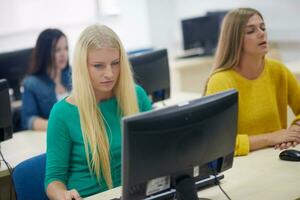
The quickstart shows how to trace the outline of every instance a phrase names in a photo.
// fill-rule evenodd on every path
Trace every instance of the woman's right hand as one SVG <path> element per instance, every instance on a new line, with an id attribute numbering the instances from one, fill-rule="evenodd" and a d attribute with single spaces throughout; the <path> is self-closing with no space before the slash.
<path id="1" fill-rule="evenodd" d="M 72 190 L 65 191 L 65 199 L 63 200 L 82 200 L 82 199 L 79 194 L 77 190 L 76 189 L 72 189 Z"/>
<path id="2" fill-rule="evenodd" d="M 47 188 L 47 195 L 50 200 L 82 200 L 82 198 L 80 196 L 80 195 L 76 189 L 67 190 L 66 186 L 62 182 L 58 181 L 54 181 L 50 183 Z"/>
<path id="3" fill-rule="evenodd" d="M 288 141 L 290 142 L 285 142 L 278 144 L 277 144 L 273 147 L 276 149 L 284 150 L 282 149 L 288 149 L 290 147 L 294 147 L 300 143 L 296 141 Z M 299 136 L 300 134 L 300 126 L 298 125 L 293 125 L 287 129 L 287 132 L 297 132 Z"/>
<path id="4" fill-rule="evenodd" d="M 268 138 L 269 144 L 270 146 L 274 146 L 276 150 L 276 148 L 285 149 L 291 147 L 289 146 L 294 146 L 300 143 L 300 129 L 289 128 L 287 129 L 283 129 L 270 133 L 268 133 Z"/>

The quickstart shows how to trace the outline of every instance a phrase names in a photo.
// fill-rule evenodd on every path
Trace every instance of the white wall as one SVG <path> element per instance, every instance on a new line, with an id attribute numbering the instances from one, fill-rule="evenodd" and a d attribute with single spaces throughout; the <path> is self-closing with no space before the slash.
<path id="1" fill-rule="evenodd" d="M 80 32 L 88 25 L 97 21 L 105 24 L 113 28 L 121 38 L 127 50 L 133 50 L 138 48 L 155 47 L 162 48 L 166 46 L 171 54 L 178 54 L 183 50 L 182 46 L 181 19 L 197 16 L 205 14 L 207 10 L 221 10 L 239 7 L 252 7 L 261 11 L 265 19 L 270 40 L 283 43 L 280 47 L 283 52 L 281 53 L 286 60 L 297 58 L 300 52 L 300 26 L 299 20 L 300 1 L 296 0 L 286 0 L 282 1 L 266 0 L 200 0 L 0 0 L 0 52 L 7 51 L 34 46 L 38 34 L 44 29 L 50 27 L 56 27 L 61 29 L 65 32 L 69 39 L 70 49 L 72 58 L 72 50 Z M 102 9 L 103 1 L 114 1 L 119 9 L 118 14 L 110 15 L 105 14 Z M 286 42 L 293 44 L 293 50 L 288 50 Z"/>
<path id="2" fill-rule="evenodd" d="M 170 0 L 148 0 L 149 8 L 150 30 L 157 30 L 162 37 L 158 38 L 157 34 L 151 34 L 154 46 L 160 47 L 160 44 L 164 44 L 168 48 L 170 53 L 174 55 L 179 55 L 183 48 L 182 46 L 181 19 L 204 15 L 209 10 L 223 10 L 241 7 L 252 7 L 259 10 L 264 16 L 270 41 L 275 41 L 281 43 L 299 43 L 298 47 L 292 49 L 292 51 L 286 52 L 286 44 L 278 46 L 283 46 L 282 51 L 283 60 L 294 59 L 300 52 L 300 24 L 298 21 L 300 17 L 300 1 L 296 0 L 276 1 L 272 0 L 226 0 L 222 1 L 218 0 Z M 165 12 L 156 12 L 154 8 L 159 8 L 160 7 Z M 162 19 L 163 23 L 159 22 L 157 24 L 158 19 Z"/>
<path id="3" fill-rule="evenodd" d="M 142 48 L 151 46 L 146 3 L 146 0 L 116 0 L 119 4 L 119 15 L 107 15 L 101 14 L 101 0 L 14 0 L 0 0 L 0 52 L 9 51 L 17 49 L 25 48 L 34 46 L 39 33 L 44 29 L 50 27 L 58 28 L 65 32 L 69 40 L 70 52 L 72 58 L 72 51 L 76 41 L 81 31 L 87 26 L 93 23 L 98 22 L 108 25 L 115 30 L 123 42 L 126 49 L 131 49 Z"/>

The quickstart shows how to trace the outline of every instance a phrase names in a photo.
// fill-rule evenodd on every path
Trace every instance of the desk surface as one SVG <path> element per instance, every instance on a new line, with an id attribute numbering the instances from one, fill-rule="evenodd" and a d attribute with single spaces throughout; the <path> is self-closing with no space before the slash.
<path id="1" fill-rule="evenodd" d="M 14 167 L 21 162 L 27 159 L 45 152 L 46 150 L 46 133 L 44 132 L 32 131 L 24 131 L 16 133 L 13 134 L 13 138 L 5 141 L 0 144 L 1 146 L 1 151 L 6 161 L 13 167 Z M 2 161 L 1 160 L 0 173 L 0 177 L 7 176 L 9 173 L 7 168 L 4 162 Z"/>
<path id="2" fill-rule="evenodd" d="M 300 197 L 300 162 L 280 161 L 278 156 L 280 151 L 270 148 L 253 152 L 248 155 L 243 157 L 236 157 L 234 160 L 233 168 L 224 172 L 225 177 L 221 182 L 222 187 L 230 197 L 234 200 L 240 199 L 247 200 L 294 200 Z M 198 192 L 198 197 L 207 198 L 218 200 L 227 199 L 218 187 L 212 187 Z M 84 199 L 89 200 L 109 200 L 109 199 L 121 196 L 121 187 L 94 195 Z M 296 148 L 300 151 L 300 145 Z"/>

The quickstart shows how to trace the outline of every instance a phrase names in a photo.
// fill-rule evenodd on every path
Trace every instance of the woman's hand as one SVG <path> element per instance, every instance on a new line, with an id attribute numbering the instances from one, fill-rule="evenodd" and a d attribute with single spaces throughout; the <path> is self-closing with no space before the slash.
<path id="1" fill-rule="evenodd" d="M 285 142 L 278 144 L 277 144 L 273 147 L 276 149 L 284 150 L 282 149 L 287 149 L 291 147 L 294 147 L 300 143 L 296 141 L 291 141 L 289 142 Z M 300 126 L 298 125 L 292 125 L 292 126 L 287 129 L 287 130 L 291 132 L 295 132 L 299 134 L 300 136 Z"/>
<path id="2" fill-rule="evenodd" d="M 79 194 L 77 190 L 76 189 L 72 189 L 72 190 L 65 191 L 65 199 L 63 200 L 82 200 L 82 199 Z"/>

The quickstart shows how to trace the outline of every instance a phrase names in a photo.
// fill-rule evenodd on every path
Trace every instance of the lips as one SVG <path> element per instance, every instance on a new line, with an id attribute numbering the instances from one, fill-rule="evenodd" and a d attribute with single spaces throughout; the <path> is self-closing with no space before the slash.
<path id="1" fill-rule="evenodd" d="M 106 81 L 100 82 L 101 84 L 108 85 L 113 83 L 113 80 L 109 81 Z"/>
<path id="2" fill-rule="evenodd" d="M 259 46 L 262 46 L 268 44 L 266 43 L 268 42 L 264 41 L 260 43 L 259 42 Z"/>

